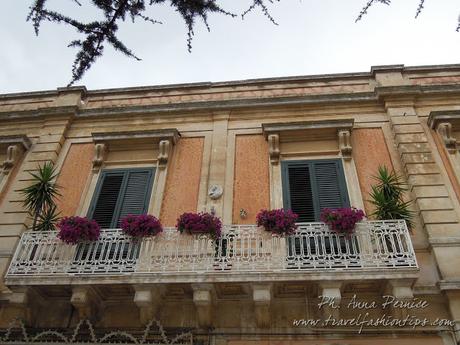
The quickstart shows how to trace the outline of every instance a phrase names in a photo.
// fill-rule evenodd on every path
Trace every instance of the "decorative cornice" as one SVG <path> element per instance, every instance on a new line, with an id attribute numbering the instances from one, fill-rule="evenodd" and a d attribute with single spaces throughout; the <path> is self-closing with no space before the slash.
<path id="1" fill-rule="evenodd" d="M 14 111 L 8 111 L 0 112 L 0 120 L 7 120 L 21 118 L 39 118 L 45 116 L 62 115 L 66 115 L 70 114 L 72 115 L 76 115 L 78 111 L 78 107 L 74 106 L 60 106 L 56 107 L 45 107 L 37 109 L 32 110 Z"/>
<path id="2" fill-rule="evenodd" d="M 268 135 L 273 134 L 277 134 L 281 132 L 297 131 L 302 130 L 314 130 L 327 129 L 348 130 L 352 130 L 354 122 L 354 119 L 348 119 L 344 120 L 338 119 L 340 120 L 309 121 L 300 122 L 280 123 L 268 123 L 262 124 L 262 127 L 265 138 L 268 138 Z"/>
<path id="3" fill-rule="evenodd" d="M 460 280 L 442 280 L 438 282 L 439 289 L 442 291 L 449 290 L 460 290 Z"/>
<path id="4" fill-rule="evenodd" d="M 454 111 L 432 111 L 429 116 L 428 121 L 428 126 L 432 129 L 436 130 L 440 137 L 441 137 L 446 148 L 449 153 L 454 154 L 457 149 L 457 142 L 456 138 L 452 135 L 452 131 L 460 128 L 460 113 L 459 109 Z"/>
<path id="5" fill-rule="evenodd" d="M 25 135 L 14 135 L 10 136 L 0 136 L 0 145 L 5 146 L 16 145 L 20 145 L 23 149 L 28 150 L 32 144 L 31 143 L 30 139 Z"/>
<path id="6" fill-rule="evenodd" d="M 95 152 L 93 160 L 93 171 L 96 172 L 102 168 L 111 142 L 128 140 L 132 141 L 133 140 L 152 143 L 158 147 L 158 154 L 157 159 L 159 168 L 162 169 L 166 168 L 169 159 L 172 146 L 176 144 L 180 136 L 179 130 L 172 128 L 170 129 L 163 129 L 143 131 L 105 132 L 107 133 L 92 133 L 93 139 L 95 143 Z"/>
<path id="7" fill-rule="evenodd" d="M 102 143 L 106 142 L 123 140 L 142 139 L 152 139 L 156 141 L 167 140 L 171 140 L 174 145 L 181 135 L 177 129 L 157 129 L 159 130 L 137 131 L 111 132 L 107 132 L 103 133 L 102 132 L 92 133 L 94 143 Z"/>
<path id="8" fill-rule="evenodd" d="M 369 102 L 374 102 L 377 100 L 374 93 L 369 92 L 363 93 L 329 94 L 288 97 L 264 98 L 240 99 L 212 101 L 202 101 L 164 104 L 155 104 L 151 105 L 103 108 L 87 109 L 80 109 L 77 116 L 81 118 L 88 117 L 99 117 L 108 116 L 131 115 L 154 113 L 174 113 L 181 112 L 227 110 L 250 108 L 254 108 L 310 105 L 323 104 Z"/>
<path id="9" fill-rule="evenodd" d="M 428 119 L 428 126 L 433 129 L 436 129 L 439 123 L 446 122 L 453 122 L 451 121 L 456 120 L 460 121 L 460 110 L 453 110 L 449 111 L 432 111 L 429 116 Z"/>
<path id="10" fill-rule="evenodd" d="M 402 73 L 404 70 L 404 64 L 397 64 L 395 65 L 382 65 L 372 66 L 370 71 L 371 75 L 375 77 L 375 74 L 378 73 L 387 73 L 398 72 Z"/>

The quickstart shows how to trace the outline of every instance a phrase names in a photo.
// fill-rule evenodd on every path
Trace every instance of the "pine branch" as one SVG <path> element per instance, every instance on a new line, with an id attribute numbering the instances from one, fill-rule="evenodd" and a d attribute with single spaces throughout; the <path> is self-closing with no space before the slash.
<path id="1" fill-rule="evenodd" d="M 362 9 L 360 13 L 357 18 L 356 17 L 355 23 L 359 21 L 363 18 L 363 16 L 367 14 L 368 9 L 376 2 L 378 2 L 382 3 L 386 5 L 390 5 L 391 4 L 391 0 L 369 0 L 365 6 Z"/>
<path id="2" fill-rule="evenodd" d="M 252 11 L 257 7 L 260 7 L 263 13 L 274 25 L 278 25 L 278 24 L 274 19 L 269 12 L 269 11 L 263 0 L 253 0 L 253 3 L 241 16 L 243 20 L 245 16 Z M 273 3 L 273 0 L 267 0 L 271 3 Z M 278 2 L 281 0 L 277 0 Z"/>
<path id="3" fill-rule="evenodd" d="M 26 19 L 32 21 L 35 32 L 38 36 L 40 25 L 44 21 L 67 24 L 74 28 L 78 33 L 83 34 L 84 38 L 71 41 L 67 47 L 78 48 L 72 67 L 72 78 L 68 86 L 81 79 L 86 71 L 90 69 L 97 58 L 103 55 L 104 49 L 106 43 L 127 56 L 135 59 L 140 60 L 117 36 L 119 22 L 124 22 L 128 16 L 133 23 L 137 19 L 156 24 L 162 23 L 144 14 L 146 10 L 146 0 L 92 0 L 92 5 L 103 12 L 105 20 L 84 23 L 58 12 L 45 8 L 46 0 L 35 0 Z M 219 13 L 233 17 L 237 15 L 226 11 L 217 4 L 217 0 L 148 0 L 148 6 L 153 6 L 168 2 L 182 17 L 187 27 L 187 47 L 190 53 L 192 46 L 192 39 L 194 34 L 195 18 L 201 18 L 209 32 L 208 15 L 212 13 Z M 78 0 L 73 0 L 77 5 L 82 6 Z"/>
<path id="4" fill-rule="evenodd" d="M 416 13 L 415 18 L 419 18 L 418 17 L 422 11 L 424 7 L 424 4 L 425 0 L 420 0 L 420 2 L 417 9 Z"/>

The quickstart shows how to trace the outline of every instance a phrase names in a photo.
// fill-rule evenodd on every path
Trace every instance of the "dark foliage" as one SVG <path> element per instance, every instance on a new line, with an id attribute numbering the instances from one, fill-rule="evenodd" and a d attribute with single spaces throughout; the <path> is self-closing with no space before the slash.
<path id="1" fill-rule="evenodd" d="M 368 0 L 366 4 L 362 9 L 355 21 L 356 22 L 357 22 L 362 19 L 364 15 L 366 15 L 368 10 L 373 4 L 377 3 L 381 3 L 387 5 L 391 5 L 391 0 Z M 416 18 L 420 15 L 424 8 L 425 0 L 419 0 L 419 3 L 416 10 L 415 18 Z M 459 15 L 456 31 L 460 33 L 460 17 Z"/>
<path id="2" fill-rule="evenodd" d="M 84 23 L 58 12 L 46 8 L 46 0 L 35 0 L 26 19 L 32 21 L 36 34 L 38 35 L 41 23 L 45 21 L 67 24 L 74 27 L 76 31 L 83 35 L 82 39 L 73 40 L 68 46 L 78 48 L 72 68 L 72 78 L 68 86 L 81 79 L 84 74 L 99 57 L 103 55 L 105 45 L 110 45 L 116 50 L 137 60 L 141 60 L 117 37 L 120 22 L 130 19 L 134 22 L 138 19 L 156 24 L 162 23 L 145 15 L 147 9 L 156 5 L 169 4 L 180 14 L 188 29 L 187 46 L 190 52 L 192 47 L 193 30 L 197 19 L 201 19 L 209 31 L 208 14 L 218 13 L 233 17 L 237 15 L 226 11 L 217 4 L 217 0 L 91 0 L 91 5 L 102 11 L 104 15 L 103 20 Z M 253 4 L 242 14 L 242 18 L 256 8 L 260 8 L 265 16 L 276 25 L 275 20 L 270 14 L 266 5 L 267 1 L 272 3 L 276 0 L 251 0 Z M 82 6 L 81 1 L 73 0 L 77 5 Z"/>

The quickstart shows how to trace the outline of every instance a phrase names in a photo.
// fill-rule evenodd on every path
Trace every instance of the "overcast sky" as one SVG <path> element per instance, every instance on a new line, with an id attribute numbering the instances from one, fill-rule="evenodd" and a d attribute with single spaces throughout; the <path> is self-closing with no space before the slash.
<path id="1" fill-rule="evenodd" d="M 456 0 L 426 0 L 424 10 L 418 19 L 414 18 L 419 0 L 393 0 L 391 7 L 376 3 L 362 21 L 355 24 L 355 19 L 367 0 L 280 0 L 269 7 L 279 25 L 275 26 L 256 9 L 243 20 L 230 18 L 222 15 L 212 15 L 209 19 L 211 33 L 199 21 L 196 26 L 192 53 L 188 53 L 186 45 L 186 28 L 179 15 L 166 6 L 157 7 L 148 14 L 164 23 L 160 26 L 141 22 L 133 24 L 129 21 L 121 26 L 119 36 L 143 61 L 137 61 L 114 51 L 107 46 L 105 53 L 77 84 L 93 89 L 208 81 L 220 81 L 285 76 L 368 71 L 372 65 L 403 64 L 407 66 L 460 63 L 460 34 L 455 31 L 460 10 L 460 2 Z M 32 0 L 8 0 L 3 2 L 0 14 L 0 93 L 19 92 L 54 89 L 67 85 L 71 78 L 71 67 L 76 49 L 66 47 L 70 41 L 79 37 L 72 28 L 56 24 L 45 23 L 37 38 L 30 22 L 24 21 Z M 99 14 L 84 0 L 82 9 L 69 0 L 48 0 L 50 7 L 84 19 L 98 18 Z M 250 0 L 221 0 L 222 7 L 240 14 L 250 4 Z"/>

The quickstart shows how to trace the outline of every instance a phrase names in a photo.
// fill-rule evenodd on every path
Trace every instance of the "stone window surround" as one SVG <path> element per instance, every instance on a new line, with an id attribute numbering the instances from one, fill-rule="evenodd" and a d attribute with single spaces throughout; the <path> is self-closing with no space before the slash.
<path id="1" fill-rule="evenodd" d="M 352 156 L 351 136 L 354 123 L 354 119 L 321 120 L 297 122 L 279 123 L 262 123 L 263 133 L 269 145 L 270 171 L 269 175 L 270 183 L 270 208 L 275 209 L 283 207 L 281 168 L 280 161 L 285 160 L 337 159 L 341 157 L 343 166 L 348 194 L 351 205 L 358 208 L 364 209 L 364 206 L 355 165 Z M 337 153 L 327 152 L 320 154 L 311 155 L 307 152 L 306 154 L 283 157 L 283 153 L 280 150 L 280 142 L 294 132 L 305 133 L 305 137 L 311 133 L 324 133 L 327 139 L 334 139 L 338 141 L 339 148 Z"/>
<path id="2" fill-rule="evenodd" d="M 93 161 L 93 166 L 92 175 L 84 197 L 84 201 L 78 213 L 82 216 L 86 216 L 102 169 L 119 168 L 120 166 L 105 163 L 105 159 L 112 143 L 131 145 L 152 143 L 154 148 L 158 148 L 158 156 L 153 159 L 154 163 L 138 161 L 140 162 L 129 167 L 156 167 L 151 194 L 149 202 L 148 213 L 160 217 L 161 205 L 165 188 L 168 167 L 173 151 L 173 147 L 177 142 L 181 136 L 178 130 L 174 128 L 166 129 L 140 131 L 112 132 L 96 132 L 92 133 L 92 138 L 95 145 L 95 151 Z"/>

